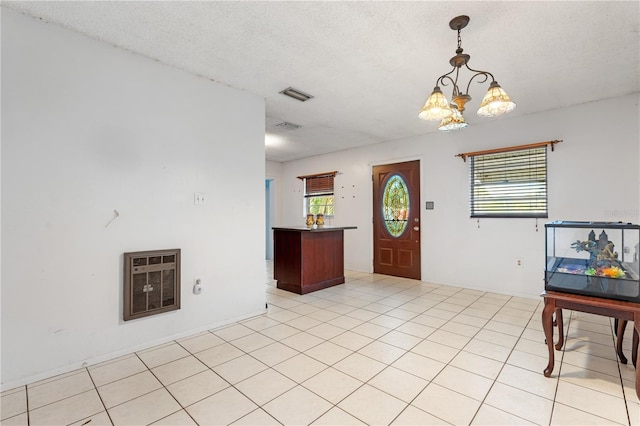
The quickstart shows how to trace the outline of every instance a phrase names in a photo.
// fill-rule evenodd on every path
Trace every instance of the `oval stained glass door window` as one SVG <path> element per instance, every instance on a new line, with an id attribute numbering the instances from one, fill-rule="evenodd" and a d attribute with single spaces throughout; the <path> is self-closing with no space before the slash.
<path id="1" fill-rule="evenodd" d="M 393 175 L 388 180 L 384 188 L 382 204 L 383 216 L 386 229 L 393 237 L 398 237 L 402 235 L 407 227 L 410 207 L 410 202 L 408 188 L 403 178 L 399 175 Z"/>

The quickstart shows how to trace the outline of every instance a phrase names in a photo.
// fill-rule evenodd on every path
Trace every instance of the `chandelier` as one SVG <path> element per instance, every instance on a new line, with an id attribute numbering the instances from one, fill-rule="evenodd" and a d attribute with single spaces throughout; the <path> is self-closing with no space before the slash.
<path id="1" fill-rule="evenodd" d="M 490 72 L 472 69 L 468 65 L 470 55 L 464 54 L 461 45 L 461 29 L 466 27 L 470 20 L 468 16 L 462 15 L 452 19 L 449 24 L 450 28 L 457 31 L 457 44 L 456 55 L 448 62 L 454 67 L 451 71 L 439 77 L 436 81 L 436 86 L 419 113 L 419 118 L 426 120 L 442 121 L 438 130 L 447 131 L 459 130 L 468 126 L 464 119 L 463 113 L 465 109 L 465 104 L 472 99 L 469 93 L 470 84 L 478 77 L 478 83 L 484 83 L 491 77 L 491 82 L 477 112 L 478 116 L 485 117 L 494 117 L 505 114 L 513 110 L 517 106 L 501 87 Z M 467 84 L 465 93 L 461 91 L 458 82 L 460 70 L 463 66 L 473 73 Z M 452 84 L 452 97 L 451 104 L 445 97 L 439 85 L 447 86 Z"/>

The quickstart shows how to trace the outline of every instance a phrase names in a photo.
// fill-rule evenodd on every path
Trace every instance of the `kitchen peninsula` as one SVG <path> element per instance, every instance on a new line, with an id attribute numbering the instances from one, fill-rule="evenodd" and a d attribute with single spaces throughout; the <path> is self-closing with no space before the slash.
<path id="1" fill-rule="evenodd" d="M 344 270 L 344 230 L 357 228 L 354 226 L 323 226 L 316 229 L 307 227 L 274 227 L 274 277 L 277 281 L 277 288 L 300 294 L 304 294 L 340 284 L 345 283 Z"/>

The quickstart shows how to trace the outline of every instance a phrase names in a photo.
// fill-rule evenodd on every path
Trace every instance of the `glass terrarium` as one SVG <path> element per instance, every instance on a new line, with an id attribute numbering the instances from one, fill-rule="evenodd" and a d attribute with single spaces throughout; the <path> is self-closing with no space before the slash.
<path id="1" fill-rule="evenodd" d="M 556 221 L 545 224 L 546 234 L 546 255 L 545 290 L 565 292 L 621 300 L 640 302 L 639 262 L 640 226 L 618 222 L 578 222 Z"/>

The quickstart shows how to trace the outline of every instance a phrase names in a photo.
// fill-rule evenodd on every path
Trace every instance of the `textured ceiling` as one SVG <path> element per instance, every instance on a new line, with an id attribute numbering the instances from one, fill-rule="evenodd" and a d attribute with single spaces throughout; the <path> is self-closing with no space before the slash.
<path id="1" fill-rule="evenodd" d="M 450 70 L 449 59 L 455 54 L 456 33 L 447 26 L 450 19 L 463 13 L 472 17 L 468 27 L 462 30 L 462 48 L 471 56 L 470 67 L 490 71 L 518 105 L 512 116 L 528 114 L 640 91 L 639 2 L 578 1 L 490 2 L 477 1 L 365 2 L 55 2 L 18 2 L 2 1 L 2 5 L 235 88 L 263 97 L 266 101 L 267 160 L 286 161 L 344 149 L 436 132 L 438 123 L 419 120 L 417 114 L 435 84 L 436 78 Z M 493 119 L 479 118 L 474 115 L 488 83 L 472 85 L 465 116 L 470 125 Z M 315 96 L 304 104 L 278 93 L 290 86 Z M 275 126 L 284 120 L 303 126 L 293 131 Z M 450 98 L 450 87 L 442 90 Z M 465 85 L 469 75 L 462 74 Z"/>

